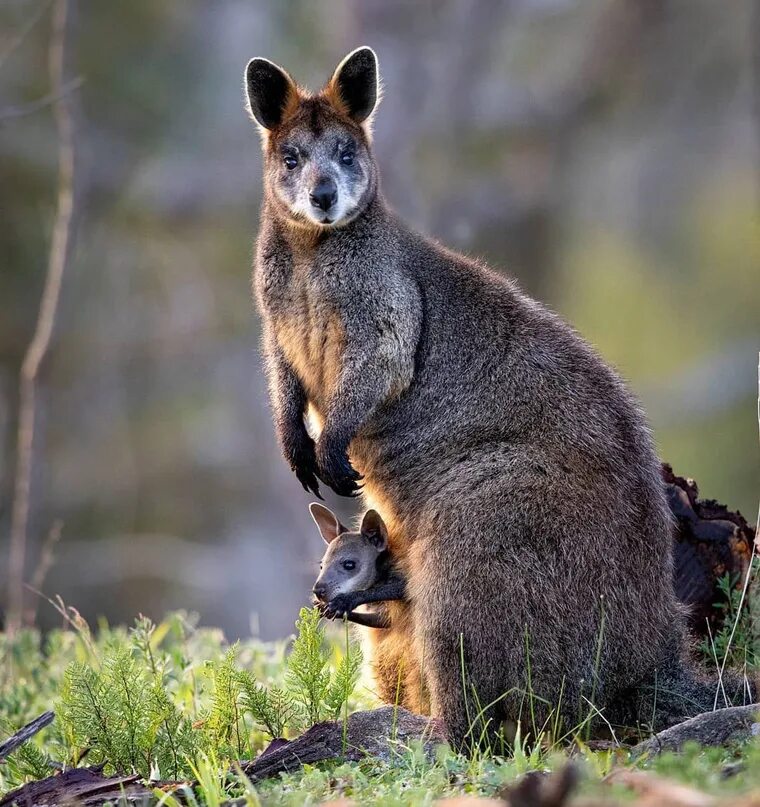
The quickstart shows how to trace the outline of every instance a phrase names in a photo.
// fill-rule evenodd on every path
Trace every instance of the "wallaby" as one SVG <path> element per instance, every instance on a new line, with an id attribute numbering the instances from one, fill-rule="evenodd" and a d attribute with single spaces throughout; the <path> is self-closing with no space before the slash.
<path id="1" fill-rule="evenodd" d="M 402 705 L 415 712 L 424 713 L 429 709 L 417 662 L 409 652 L 413 627 L 405 594 L 406 582 L 391 551 L 388 532 L 382 519 L 373 509 L 366 512 L 358 532 L 350 532 L 328 508 L 318 503 L 311 503 L 310 511 L 327 546 L 313 591 L 323 615 L 330 619 L 345 617 L 350 621 L 362 626 L 382 629 L 369 631 L 365 645 L 365 652 L 380 697 L 387 702 Z M 370 603 L 370 613 L 354 612 L 355 607 Z"/>
<path id="2" fill-rule="evenodd" d="M 320 481 L 342 495 L 362 494 L 367 505 L 381 513 L 406 582 L 410 628 L 397 642 L 423 673 L 432 713 L 443 717 L 453 745 L 467 748 L 482 737 L 492 740 L 501 722 L 523 720 L 524 730 L 536 733 L 555 707 L 569 728 L 594 705 L 611 722 L 644 712 L 657 728 L 713 705 L 712 689 L 695 681 L 681 661 L 685 617 L 672 588 L 671 522 L 652 440 L 642 411 L 621 380 L 570 326 L 497 273 L 414 232 L 392 212 L 381 195 L 371 144 L 371 123 L 379 96 L 377 56 L 364 46 L 345 57 L 323 90 L 313 95 L 298 87 L 286 71 L 263 58 L 250 61 L 245 78 L 250 113 L 261 131 L 264 156 L 264 196 L 255 265 L 255 280 L 276 429 L 284 454 L 303 486 L 318 495 Z M 650 694 L 664 680 L 682 692 Z M 305 424 L 307 410 L 319 435 L 315 443 Z M 533 727 L 524 724 L 528 697 Z"/>
<path id="3" fill-rule="evenodd" d="M 365 613 L 352 613 L 358 605 L 403 600 L 405 592 L 405 581 L 397 570 L 388 550 L 388 535 L 384 522 L 376 511 L 370 509 L 364 514 L 359 531 L 352 532 L 342 525 L 333 512 L 323 505 L 311 503 L 310 512 L 327 546 L 320 565 L 320 573 L 312 590 L 325 617 L 330 619 L 346 617 L 349 621 L 368 627 L 388 629 L 391 624 L 385 607 Z"/>

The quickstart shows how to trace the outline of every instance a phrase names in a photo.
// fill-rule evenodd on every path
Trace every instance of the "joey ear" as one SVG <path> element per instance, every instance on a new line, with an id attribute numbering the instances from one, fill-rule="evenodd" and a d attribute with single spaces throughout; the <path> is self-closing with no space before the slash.
<path id="1" fill-rule="evenodd" d="M 336 68 L 327 88 L 327 94 L 338 108 L 359 124 L 370 118 L 380 98 L 380 88 L 377 56 L 371 48 L 363 46 L 348 54 Z"/>
<path id="2" fill-rule="evenodd" d="M 385 550 L 388 545 L 388 535 L 386 526 L 381 516 L 375 510 L 371 509 L 364 514 L 360 529 L 361 534 L 365 538 L 380 552 Z"/>
<path id="3" fill-rule="evenodd" d="M 347 530 L 339 521 L 336 515 L 327 507 L 315 502 L 309 505 L 309 509 L 312 517 L 316 524 L 325 542 L 329 544 L 337 538 L 341 534 Z"/>
<path id="4" fill-rule="evenodd" d="M 287 72 L 269 60 L 262 58 L 254 58 L 248 63 L 245 73 L 245 82 L 249 114 L 262 129 L 269 130 L 281 123 L 287 111 L 298 102 L 297 86 Z"/>

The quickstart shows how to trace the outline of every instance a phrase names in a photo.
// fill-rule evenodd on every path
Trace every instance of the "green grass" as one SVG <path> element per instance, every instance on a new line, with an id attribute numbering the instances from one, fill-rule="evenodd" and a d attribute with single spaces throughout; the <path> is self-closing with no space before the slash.
<path id="1" fill-rule="evenodd" d="M 219 630 L 197 627 L 197 619 L 178 612 L 156 625 L 141 617 L 131 629 L 102 626 L 92 632 L 77 613 L 58 604 L 67 626 L 42 637 L 35 631 L 23 631 L 11 642 L 0 634 L 0 730 L 7 735 L 50 707 L 56 709 L 56 721 L 0 765 L 0 792 L 4 793 L 24 782 L 51 774 L 50 761 L 66 765 L 106 763 L 106 772 L 136 772 L 155 779 L 193 779 L 199 784 L 183 793 L 186 803 L 217 806 L 232 798 L 248 805 L 303 805 L 341 797 L 386 805 L 429 805 L 434 798 L 456 794 L 491 795 L 529 770 L 556 770 L 572 757 L 583 770 L 583 792 L 614 792 L 600 780 L 617 765 L 643 767 L 712 793 L 740 792 L 760 786 L 760 743 L 721 749 L 693 749 L 652 760 L 632 761 L 624 749 L 592 751 L 579 738 L 574 746 L 543 748 L 518 741 L 506 757 L 483 754 L 469 760 L 442 746 L 432 760 L 419 747 L 401 748 L 389 764 L 368 758 L 358 764 L 333 761 L 253 785 L 239 773 L 229 773 L 236 760 L 254 758 L 276 733 L 294 737 L 317 719 L 344 719 L 350 711 L 380 705 L 366 680 L 358 677 L 361 654 L 342 627 L 326 631 L 314 611 L 302 610 L 297 638 L 274 643 L 249 640 L 229 646 Z M 746 642 L 744 628 L 737 632 L 736 647 Z M 176 798 L 163 795 L 163 805 L 180 804 Z"/>

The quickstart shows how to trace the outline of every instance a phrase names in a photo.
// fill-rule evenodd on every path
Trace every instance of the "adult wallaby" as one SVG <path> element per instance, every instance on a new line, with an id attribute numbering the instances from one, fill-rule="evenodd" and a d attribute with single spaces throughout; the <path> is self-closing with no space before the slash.
<path id="1" fill-rule="evenodd" d="M 390 210 L 379 191 L 378 172 L 371 148 L 370 124 L 379 96 L 377 57 L 365 46 L 345 57 L 323 90 L 314 96 L 297 86 L 287 72 L 263 58 L 250 61 L 245 76 L 250 112 L 261 131 L 264 151 L 264 197 L 255 268 L 255 289 L 263 320 L 265 353 L 277 432 L 283 452 L 303 486 L 318 494 L 318 479 L 343 496 L 361 493 L 387 524 L 393 552 L 406 579 L 412 629 L 403 641 L 423 670 L 433 713 L 443 716 L 454 745 L 465 746 L 522 717 L 525 731 L 538 732 L 554 707 L 570 729 L 595 705 L 609 721 L 641 719 L 660 725 L 713 706 L 713 690 L 696 680 L 680 662 L 684 617 L 672 589 L 671 525 L 658 463 L 644 416 L 620 379 L 567 323 L 482 264 L 450 251 L 414 232 Z M 309 409 L 320 433 L 315 444 L 304 423 Z"/>

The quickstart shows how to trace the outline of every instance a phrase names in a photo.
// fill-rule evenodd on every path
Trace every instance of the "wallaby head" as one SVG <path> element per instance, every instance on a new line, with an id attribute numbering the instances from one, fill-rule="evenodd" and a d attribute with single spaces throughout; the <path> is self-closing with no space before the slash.
<path id="1" fill-rule="evenodd" d="M 377 582 L 377 563 L 379 555 L 388 548 L 388 536 L 384 522 L 376 511 L 368 510 L 365 514 L 358 532 L 348 531 L 328 508 L 317 503 L 311 503 L 310 512 L 327 546 L 320 567 L 320 573 L 313 589 L 314 595 L 323 602 L 328 602 L 338 595 L 365 590 Z"/>
<path id="2" fill-rule="evenodd" d="M 363 210 L 374 195 L 377 185 L 377 170 L 370 146 L 372 116 L 380 97 L 377 58 L 369 47 L 361 47 L 348 55 L 338 66 L 326 86 L 318 94 L 312 94 L 297 85 L 285 70 L 264 58 L 253 58 L 246 67 L 245 78 L 249 113 L 263 134 L 265 195 L 276 211 L 289 223 L 309 227 L 323 228 L 340 226 L 349 222 Z"/>

